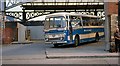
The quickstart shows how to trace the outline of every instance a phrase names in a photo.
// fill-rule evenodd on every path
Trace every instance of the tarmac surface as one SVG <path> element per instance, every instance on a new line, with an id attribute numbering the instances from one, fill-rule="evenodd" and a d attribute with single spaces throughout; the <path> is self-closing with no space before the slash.
<path id="1" fill-rule="evenodd" d="M 120 53 L 114 53 L 116 52 L 110 53 L 109 51 L 105 51 L 105 46 L 103 42 L 101 41 L 97 42 L 84 43 L 81 45 L 77 47 L 68 46 L 70 47 L 67 46 L 65 47 L 66 46 L 62 47 L 52 48 L 51 46 L 52 45 L 45 45 L 50 47 L 51 47 L 51 48 L 46 48 L 46 52 L 47 58 L 87 58 L 91 57 L 95 58 L 110 57 L 120 57 L 119 54 Z"/>
<path id="2" fill-rule="evenodd" d="M 53 45 L 51 44 L 44 44 L 44 42 L 43 41 L 39 41 L 37 42 L 24 43 L 19 44 L 18 42 L 18 44 L 14 43 L 16 44 L 3 45 L 2 48 L 2 64 L 110 64 L 108 65 L 113 64 L 119 64 L 118 62 L 120 57 L 119 54 L 120 53 L 110 53 L 109 51 L 105 51 L 105 45 L 103 41 L 96 42 L 84 43 L 81 45 L 77 47 L 73 47 L 72 45 L 69 45 L 57 47 L 53 47 Z"/>

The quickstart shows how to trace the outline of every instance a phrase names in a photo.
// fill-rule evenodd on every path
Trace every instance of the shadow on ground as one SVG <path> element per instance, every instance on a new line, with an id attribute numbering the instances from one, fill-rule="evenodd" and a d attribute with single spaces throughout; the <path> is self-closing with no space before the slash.
<path id="1" fill-rule="evenodd" d="M 74 48 L 73 44 L 68 44 L 70 45 L 63 45 L 56 47 L 50 47 L 53 48 Z M 97 42 L 95 41 L 90 41 L 92 42 L 88 42 L 80 43 L 78 46 L 78 47 L 81 46 L 89 45 Z"/>

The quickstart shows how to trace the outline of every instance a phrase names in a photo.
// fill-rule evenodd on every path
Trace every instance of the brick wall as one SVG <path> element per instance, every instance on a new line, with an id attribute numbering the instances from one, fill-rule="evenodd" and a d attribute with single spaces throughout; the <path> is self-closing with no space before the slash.
<path id="1" fill-rule="evenodd" d="M 13 41 L 17 40 L 17 25 L 14 21 L 14 23 L 10 22 L 5 22 L 5 28 L 3 30 L 2 38 L 3 44 L 9 44 Z"/>
<path id="2" fill-rule="evenodd" d="M 13 31 L 12 28 L 5 28 L 3 31 L 3 44 L 10 44 L 12 42 L 13 38 L 12 39 L 13 35 Z"/>
<path id="3" fill-rule="evenodd" d="M 118 2 L 108 2 L 108 8 L 107 6 L 108 11 L 108 15 L 114 14 L 118 14 Z"/>
<path id="4" fill-rule="evenodd" d="M 106 6 L 108 13 L 107 15 L 110 23 L 110 37 L 111 35 L 110 40 L 111 41 L 115 41 L 113 40 L 114 36 L 114 33 L 117 25 L 117 21 L 118 11 L 118 2 L 108 2 L 107 4 L 107 8 Z"/>

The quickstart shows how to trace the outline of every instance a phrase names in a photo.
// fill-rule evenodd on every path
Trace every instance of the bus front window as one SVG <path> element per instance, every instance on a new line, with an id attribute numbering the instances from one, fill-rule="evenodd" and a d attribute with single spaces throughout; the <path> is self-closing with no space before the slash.
<path id="1" fill-rule="evenodd" d="M 64 28 L 66 25 L 66 21 L 64 17 L 60 16 L 58 17 L 51 17 L 46 19 L 45 24 L 45 29 L 54 28 Z M 46 22 L 47 22 L 47 23 L 46 24 Z"/>

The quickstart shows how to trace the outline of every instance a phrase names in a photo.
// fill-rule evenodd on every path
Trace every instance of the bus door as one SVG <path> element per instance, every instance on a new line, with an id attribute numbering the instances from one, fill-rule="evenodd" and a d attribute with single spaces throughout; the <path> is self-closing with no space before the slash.
<path id="1" fill-rule="evenodd" d="M 69 25 L 69 29 L 70 39 L 72 42 L 73 38 L 73 31 L 77 29 L 80 29 L 80 27 L 83 27 L 82 22 L 82 21 L 81 17 L 75 16 L 71 16 L 70 18 Z M 75 34 L 80 34 L 78 33 L 77 33 Z"/>
<path id="2" fill-rule="evenodd" d="M 72 25 L 70 20 L 69 25 L 69 29 L 70 41 L 74 40 L 73 39 L 73 30 Z"/>

